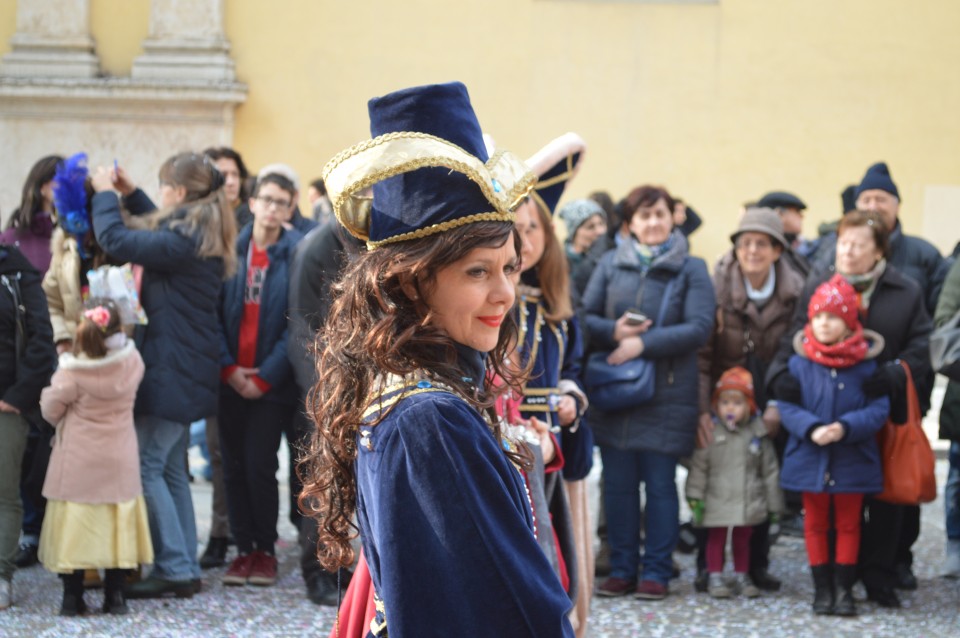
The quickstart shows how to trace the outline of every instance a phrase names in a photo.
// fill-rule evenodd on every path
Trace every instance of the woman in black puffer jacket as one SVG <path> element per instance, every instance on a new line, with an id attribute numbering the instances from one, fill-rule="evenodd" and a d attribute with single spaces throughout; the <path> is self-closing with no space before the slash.
<path id="1" fill-rule="evenodd" d="M 141 302 L 150 323 L 138 327 L 134 337 L 147 367 L 134 407 L 142 477 L 156 559 L 151 576 L 129 588 L 128 598 L 157 597 L 171 592 L 181 597 L 190 597 L 201 574 L 196 555 L 196 525 L 184 458 L 189 440 L 189 423 L 216 413 L 219 376 L 219 335 L 217 307 L 222 281 L 236 272 L 235 222 L 223 196 L 223 178 L 207 157 L 186 152 L 168 159 L 160 169 L 160 191 L 162 210 L 144 215 L 155 208 L 149 198 L 132 184 L 122 169 L 99 169 L 92 182 L 97 193 L 93 200 L 94 227 L 99 245 L 118 260 L 142 265 Z M 127 228 L 121 215 L 119 199 L 114 189 L 122 193 L 124 206 L 134 215 Z"/>

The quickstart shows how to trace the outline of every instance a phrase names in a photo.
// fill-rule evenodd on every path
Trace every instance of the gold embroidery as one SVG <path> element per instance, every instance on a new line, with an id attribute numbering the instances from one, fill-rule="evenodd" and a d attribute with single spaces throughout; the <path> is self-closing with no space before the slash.
<path id="1" fill-rule="evenodd" d="M 545 180 L 539 180 L 536 187 L 538 191 L 549 187 L 561 182 L 568 181 L 573 176 L 575 167 L 573 163 L 573 155 L 566 155 L 566 170 L 560 174 Z"/>
<path id="2" fill-rule="evenodd" d="M 525 387 L 523 390 L 523 394 L 526 396 L 548 396 L 552 394 L 560 394 L 559 388 L 533 388 Z"/>
<path id="3" fill-rule="evenodd" d="M 446 392 L 453 393 L 452 391 L 444 388 L 430 387 L 432 388 L 414 388 L 409 391 L 402 392 L 392 397 L 378 401 L 374 398 L 375 403 L 371 403 L 369 407 L 364 412 L 362 416 L 365 419 L 372 415 L 385 409 L 397 403 L 402 399 L 424 393 L 433 392 Z"/>

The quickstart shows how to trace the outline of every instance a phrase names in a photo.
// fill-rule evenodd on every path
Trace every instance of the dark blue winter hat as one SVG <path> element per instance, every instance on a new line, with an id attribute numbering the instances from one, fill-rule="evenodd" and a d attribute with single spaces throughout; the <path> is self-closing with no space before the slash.
<path id="1" fill-rule="evenodd" d="M 555 213 L 559 202 L 567 185 L 579 170 L 586 148 L 584 140 L 576 133 L 568 132 L 550 142 L 527 161 L 528 166 L 537 174 L 538 180 L 532 196 L 551 216 Z"/>
<path id="2" fill-rule="evenodd" d="M 842 210 L 842 214 L 846 214 L 856 209 L 856 205 L 857 185 L 849 185 L 841 192 Z"/>
<path id="3" fill-rule="evenodd" d="M 466 88 L 461 82 L 409 88 L 370 100 L 368 104 L 372 139 L 345 150 L 329 161 L 322 172 L 337 218 L 348 231 L 374 248 L 382 244 L 419 238 L 471 223 L 485 221 L 515 221 L 514 210 L 533 188 L 536 178 L 522 161 L 508 152 L 499 150 L 488 157 L 479 123 L 471 105 Z M 372 201 L 360 193 L 371 185 L 373 189 Z"/>
<path id="4" fill-rule="evenodd" d="M 900 201 L 900 195 L 898 190 L 890 175 L 889 169 L 885 162 L 878 162 L 868 168 L 863 178 L 856 191 L 856 196 L 859 197 L 864 191 L 876 189 L 885 191 L 895 196 Z"/>

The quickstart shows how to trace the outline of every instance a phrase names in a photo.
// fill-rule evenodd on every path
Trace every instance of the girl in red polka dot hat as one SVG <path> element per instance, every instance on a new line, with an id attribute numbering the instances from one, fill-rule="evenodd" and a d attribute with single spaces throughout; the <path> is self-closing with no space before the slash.
<path id="1" fill-rule="evenodd" d="M 862 389 L 864 382 L 875 372 L 877 364 L 872 359 L 882 351 L 884 343 L 880 335 L 862 328 L 856 291 L 842 276 L 836 275 L 817 288 L 808 305 L 808 324 L 794 338 L 795 355 L 789 360 L 789 372 L 798 380 L 801 390 L 801 403 L 779 402 L 782 423 L 790 435 L 784 454 L 781 487 L 802 493 L 805 513 L 805 540 L 815 588 L 813 607 L 814 613 L 850 616 L 857 614 L 851 589 L 856 579 L 856 566 L 859 548 L 861 507 L 864 494 L 879 493 L 883 487 L 882 467 L 875 434 L 886 422 L 889 412 L 889 399 L 885 396 L 868 400 Z M 835 533 L 834 552 L 830 551 L 831 506 Z"/>

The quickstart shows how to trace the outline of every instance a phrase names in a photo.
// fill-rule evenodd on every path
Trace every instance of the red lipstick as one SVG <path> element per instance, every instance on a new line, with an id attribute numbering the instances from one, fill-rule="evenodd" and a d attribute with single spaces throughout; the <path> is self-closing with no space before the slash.
<path id="1" fill-rule="evenodd" d="M 477 319 L 489 326 L 495 328 L 499 327 L 503 321 L 504 315 L 497 315 L 495 316 L 487 316 L 477 317 Z"/>

